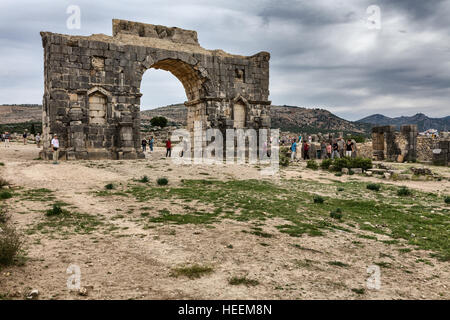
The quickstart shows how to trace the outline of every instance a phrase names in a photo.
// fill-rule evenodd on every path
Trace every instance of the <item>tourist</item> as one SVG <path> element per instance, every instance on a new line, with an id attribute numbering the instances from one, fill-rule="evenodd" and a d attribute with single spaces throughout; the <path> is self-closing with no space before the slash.
<path id="1" fill-rule="evenodd" d="M 142 144 L 142 148 L 143 152 L 146 152 L 147 141 L 144 137 L 144 139 L 142 139 L 141 144 Z"/>
<path id="2" fill-rule="evenodd" d="M 334 140 L 332 147 L 332 152 L 331 159 L 334 159 L 335 157 L 340 158 L 339 149 L 338 143 L 335 141 Z"/>
<path id="3" fill-rule="evenodd" d="M 37 133 L 35 139 L 36 143 L 38 148 L 40 148 L 40 144 L 41 138 L 39 133 Z"/>
<path id="4" fill-rule="evenodd" d="M 329 159 L 331 159 L 331 155 L 332 149 L 331 143 L 327 143 L 326 150 L 328 160 Z"/>
<path id="5" fill-rule="evenodd" d="M 298 144 L 301 145 L 302 141 L 302 137 L 300 134 L 298 137 Z"/>
<path id="6" fill-rule="evenodd" d="M 337 142 L 338 146 L 338 148 L 339 156 L 342 157 L 344 156 L 344 152 L 345 144 L 344 140 L 340 137 L 339 137 Z"/>
<path id="7" fill-rule="evenodd" d="M 295 161 L 294 160 L 296 156 L 296 152 L 297 146 L 296 140 L 294 139 L 291 146 L 291 161 Z"/>
<path id="8" fill-rule="evenodd" d="M 167 138 L 166 145 L 166 157 L 171 157 L 171 142 L 170 137 L 168 140 Z"/>
<path id="9" fill-rule="evenodd" d="M 149 140 L 149 146 L 150 152 L 153 152 L 154 139 L 152 135 Z"/>
<path id="10" fill-rule="evenodd" d="M 357 156 L 357 144 L 355 140 L 356 139 L 352 139 L 353 146 L 352 157 L 352 158 L 356 158 Z"/>
<path id="11" fill-rule="evenodd" d="M 352 139 L 348 139 L 347 142 L 346 147 L 346 151 L 345 156 L 349 158 L 352 157 L 353 145 L 352 141 L 350 140 Z"/>
<path id="12" fill-rule="evenodd" d="M 5 132 L 4 140 L 4 144 L 5 148 L 10 146 L 10 136 L 9 132 Z"/>
<path id="13" fill-rule="evenodd" d="M 27 131 L 29 130 L 25 129 L 25 132 L 23 134 L 23 141 L 25 146 L 27 144 L 27 140 L 28 132 Z"/>
<path id="14" fill-rule="evenodd" d="M 51 141 L 51 145 L 53 149 L 53 164 L 58 164 L 59 156 L 59 141 L 57 135 L 55 134 L 53 139 Z"/>
<path id="15" fill-rule="evenodd" d="M 310 159 L 309 154 L 309 145 L 305 140 L 305 143 L 303 145 L 303 159 L 306 160 L 306 159 Z"/>
<path id="16" fill-rule="evenodd" d="M 321 159 L 325 159 L 327 156 L 327 151 L 326 147 L 327 147 L 325 142 L 326 141 L 322 140 L 321 145 Z"/>

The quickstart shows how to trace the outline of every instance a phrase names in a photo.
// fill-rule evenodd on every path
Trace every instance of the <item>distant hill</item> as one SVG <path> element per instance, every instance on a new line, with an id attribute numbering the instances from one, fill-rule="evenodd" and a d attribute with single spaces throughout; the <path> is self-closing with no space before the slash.
<path id="1" fill-rule="evenodd" d="M 28 122 L 42 122 L 42 105 L 0 105 L 0 124 L 8 124 Z"/>
<path id="2" fill-rule="evenodd" d="M 271 108 L 271 122 L 272 128 L 279 128 L 283 131 L 315 133 L 320 132 L 338 132 L 363 134 L 368 132 L 370 126 L 363 123 L 356 123 L 340 118 L 328 111 L 323 109 L 314 109 L 292 106 L 277 106 L 273 105 Z M 183 104 L 175 104 L 141 112 L 141 119 L 150 119 L 155 116 L 165 116 L 170 122 L 182 125 L 186 125 L 187 109 Z"/>
<path id="3" fill-rule="evenodd" d="M 398 129 L 401 125 L 412 124 L 416 124 L 419 131 L 424 131 L 428 129 L 436 129 L 439 131 L 446 131 L 450 130 L 450 116 L 445 117 L 441 118 L 431 118 L 422 113 L 417 113 L 416 115 L 408 117 L 404 116 L 392 118 L 379 114 L 375 114 L 356 121 L 358 123 L 364 123 L 369 124 L 373 126 L 380 125 L 394 125 L 398 127 Z"/>

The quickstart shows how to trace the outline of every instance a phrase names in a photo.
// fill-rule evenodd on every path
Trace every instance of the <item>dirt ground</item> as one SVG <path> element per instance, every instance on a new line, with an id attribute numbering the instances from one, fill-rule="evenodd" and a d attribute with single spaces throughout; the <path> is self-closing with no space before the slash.
<path id="1" fill-rule="evenodd" d="M 201 165 L 176 165 L 164 157 L 164 149 L 158 148 L 144 160 L 116 161 L 66 161 L 54 166 L 51 161 L 38 160 L 38 149 L 32 144 L 13 143 L 10 148 L 0 147 L 0 176 L 10 182 L 13 189 L 26 190 L 46 188 L 52 191 L 56 200 L 66 203 L 74 210 L 99 217 L 116 228 L 110 233 L 98 229 L 88 234 L 75 234 L 65 237 L 55 237 L 50 233 L 26 233 L 28 229 L 45 219 L 43 212 L 49 208 L 49 202 L 28 200 L 14 197 L 5 201 L 13 224 L 24 233 L 26 261 L 23 265 L 6 267 L 0 270 L 0 294 L 7 298 L 22 299 L 28 289 L 39 289 L 39 299 L 450 299 L 450 263 L 431 258 L 428 251 L 421 250 L 401 253 L 392 246 L 379 241 L 359 238 L 354 234 L 343 232 L 328 233 L 324 236 L 312 236 L 292 237 L 277 230 L 275 226 L 279 221 L 268 221 L 264 229 L 276 236 L 269 238 L 261 238 L 242 231 L 250 222 L 223 219 L 211 225 L 165 224 L 147 228 L 137 220 L 137 213 L 117 218 L 117 210 L 137 212 L 143 206 L 149 205 L 151 215 L 156 209 L 174 205 L 168 200 L 152 200 L 147 203 L 137 202 L 134 198 L 117 196 L 105 198 L 96 196 L 95 192 L 101 190 L 109 183 L 126 185 L 130 181 L 146 175 L 152 180 L 163 176 L 168 178 L 170 186 L 178 185 L 182 179 L 203 179 L 207 176 L 222 180 L 241 179 L 264 179 L 276 182 L 281 179 L 302 178 L 325 183 L 338 178 L 328 172 L 305 170 L 305 163 L 284 169 L 275 177 L 262 177 L 257 167 L 248 165 L 213 166 Z M 395 185 L 406 185 L 413 189 L 450 194 L 449 180 L 437 181 L 389 181 Z M 191 264 L 209 265 L 214 271 L 197 279 L 172 276 L 173 268 Z M 67 288 L 67 269 L 70 264 L 79 265 L 81 272 L 81 285 L 88 288 L 87 297 Z M 366 269 L 381 259 L 393 267 L 381 269 L 381 286 L 379 290 L 367 289 L 366 285 L 369 274 Z M 235 276 L 258 280 L 258 286 L 230 285 L 229 280 Z M 361 181 L 380 181 L 375 178 L 358 176 Z M 346 262 L 347 267 L 332 265 L 330 261 Z M 438 169 L 443 176 L 449 176 L 450 170 Z M 432 263 L 417 263 L 417 259 L 426 259 Z M 299 266 L 298 260 L 308 262 Z M 345 181 L 351 176 L 339 178 Z"/>

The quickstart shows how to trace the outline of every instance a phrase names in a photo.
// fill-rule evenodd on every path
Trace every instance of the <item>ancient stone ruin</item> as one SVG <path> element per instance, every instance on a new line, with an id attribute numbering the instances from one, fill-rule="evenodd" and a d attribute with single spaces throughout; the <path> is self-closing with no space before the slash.
<path id="1" fill-rule="evenodd" d="M 200 121 L 203 128 L 219 128 L 223 133 L 226 129 L 239 128 L 270 128 L 268 95 L 270 54 L 264 51 L 250 57 L 227 54 L 221 50 L 206 50 L 199 45 L 196 31 L 113 19 L 113 36 L 97 34 L 89 36 L 75 36 L 41 32 L 44 53 L 43 148 L 41 158 L 51 158 L 50 143 L 53 134 L 59 135 L 61 159 L 128 159 L 143 158 L 144 154 L 140 150 L 140 87 L 143 74 L 147 69 L 154 68 L 169 71 L 180 80 L 185 89 L 187 98 L 185 104 L 188 108 L 187 129 L 193 131 L 194 121 Z"/>
<path id="2" fill-rule="evenodd" d="M 414 162 L 417 158 L 417 138 L 418 134 L 417 125 L 404 125 L 400 127 L 400 132 L 396 132 L 395 126 L 392 125 L 372 127 L 372 140 L 373 158 L 376 160 L 383 160 L 403 162 L 404 161 Z"/>

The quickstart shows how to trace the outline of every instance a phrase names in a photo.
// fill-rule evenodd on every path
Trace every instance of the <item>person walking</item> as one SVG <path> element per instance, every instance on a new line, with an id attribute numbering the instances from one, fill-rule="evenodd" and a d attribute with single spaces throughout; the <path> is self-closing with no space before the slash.
<path id="1" fill-rule="evenodd" d="M 40 148 L 40 144 L 41 138 L 39 133 L 37 133 L 35 137 L 35 140 L 38 148 Z"/>
<path id="2" fill-rule="evenodd" d="M 291 161 L 294 161 L 295 160 L 296 154 L 297 144 L 295 139 L 294 138 L 291 146 Z"/>
<path id="3" fill-rule="evenodd" d="M 322 140 L 321 145 L 321 159 L 325 159 L 327 156 L 326 144 L 324 140 Z"/>
<path id="4" fill-rule="evenodd" d="M 25 146 L 27 143 L 28 131 L 26 128 L 23 134 L 23 140 Z"/>
<path id="5" fill-rule="evenodd" d="M 59 151 L 60 143 L 59 145 L 58 135 L 57 137 L 56 133 L 51 141 L 51 145 L 53 150 L 53 164 L 58 164 L 59 156 Z"/>
<path id="6" fill-rule="evenodd" d="M 5 148 L 8 147 L 10 147 L 10 136 L 9 132 L 5 132 L 4 143 Z"/>
<path id="7" fill-rule="evenodd" d="M 166 157 L 171 157 L 171 142 L 170 137 L 168 140 L 167 138 L 166 145 Z"/>
<path id="8" fill-rule="evenodd" d="M 340 137 L 339 139 L 338 137 L 337 145 L 338 143 L 338 148 L 339 156 L 342 157 L 344 156 L 345 143 L 342 137 Z"/>
<path id="9" fill-rule="evenodd" d="M 149 140 L 149 146 L 150 152 L 153 152 L 153 149 L 154 139 L 152 135 Z"/>
<path id="10" fill-rule="evenodd" d="M 303 158 L 304 160 L 309 159 L 310 159 L 309 154 L 309 144 L 305 141 L 304 145 L 303 146 Z"/>
<path id="11" fill-rule="evenodd" d="M 331 159 L 334 159 L 335 157 L 340 158 L 339 149 L 338 143 L 335 141 L 334 141 L 332 146 L 332 150 Z"/>
<path id="12" fill-rule="evenodd" d="M 352 158 L 356 158 L 357 156 L 357 144 L 355 140 L 356 139 L 352 139 L 353 146 L 352 157 Z"/>
<path id="13" fill-rule="evenodd" d="M 143 152 L 146 152 L 147 141 L 144 137 L 144 139 L 142 139 L 141 143 Z"/>

